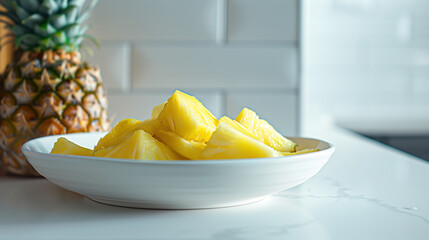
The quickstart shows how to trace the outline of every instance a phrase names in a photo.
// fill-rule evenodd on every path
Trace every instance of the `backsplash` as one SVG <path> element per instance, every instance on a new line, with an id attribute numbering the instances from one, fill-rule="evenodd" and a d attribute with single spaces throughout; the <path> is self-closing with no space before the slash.
<path id="1" fill-rule="evenodd" d="M 399 134 L 419 134 L 423 132 L 429 133 L 429 59 L 429 1 L 424 0 L 304 0 L 303 5 L 304 28 L 303 33 L 303 63 L 304 73 L 303 88 L 304 106 L 310 106 L 303 111 L 309 124 L 315 114 L 332 117 L 349 125 L 353 125 L 357 130 L 386 133 L 390 131 Z M 377 128 L 372 124 L 378 121 Z"/>
<path id="2" fill-rule="evenodd" d="M 100 0 L 89 22 L 91 26 L 89 33 L 101 39 L 101 49 L 95 51 L 94 56 L 85 56 L 88 62 L 100 66 L 108 95 L 110 114 L 115 117 L 114 123 L 126 117 L 142 119 L 150 117 L 152 107 L 166 101 L 176 88 L 198 97 L 217 117 L 225 115 L 235 118 L 244 106 L 257 111 L 261 117 L 268 120 L 282 133 L 290 136 L 298 134 L 299 74 L 299 0 L 120 0 Z"/>

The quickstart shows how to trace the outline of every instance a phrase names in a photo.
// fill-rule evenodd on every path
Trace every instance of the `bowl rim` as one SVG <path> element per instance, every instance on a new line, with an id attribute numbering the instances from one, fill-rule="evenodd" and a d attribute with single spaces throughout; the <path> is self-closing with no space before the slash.
<path id="1" fill-rule="evenodd" d="M 73 159 L 89 161 L 99 161 L 130 164 L 140 164 L 163 165 L 189 165 L 212 164 L 217 164 L 256 163 L 270 161 L 291 161 L 300 160 L 301 158 L 328 153 L 333 153 L 335 150 L 335 146 L 328 142 L 317 138 L 297 137 L 286 137 L 290 139 L 316 140 L 329 146 L 325 149 L 314 152 L 305 153 L 294 155 L 288 155 L 280 157 L 260 158 L 225 159 L 194 160 L 137 160 L 117 158 L 98 157 L 90 156 L 84 156 L 60 154 L 55 154 L 39 152 L 30 150 L 29 145 L 43 138 L 50 138 L 78 134 L 101 134 L 104 132 L 87 132 L 85 133 L 72 133 L 66 134 L 45 136 L 32 139 L 24 143 L 21 149 L 25 155 L 38 155 L 46 159 L 58 158 L 62 160 L 67 159 Z"/>

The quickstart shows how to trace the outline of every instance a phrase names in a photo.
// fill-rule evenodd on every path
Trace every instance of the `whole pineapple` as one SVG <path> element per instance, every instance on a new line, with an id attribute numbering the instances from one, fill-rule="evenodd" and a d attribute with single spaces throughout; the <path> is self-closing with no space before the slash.
<path id="1" fill-rule="evenodd" d="M 77 0 L 0 0 L 0 4 L 5 10 L 0 15 L 8 19 L 6 26 L 10 29 L 11 34 L 0 40 L 3 44 L 10 36 L 15 42 L 15 54 L 13 62 L 9 65 L 0 77 L 0 172 L 24 175 L 38 175 L 25 158 L 21 151 L 21 147 L 23 143 L 33 138 L 42 136 L 76 132 L 106 131 L 111 127 L 107 115 L 107 101 L 99 69 L 82 62 L 79 47 L 86 35 L 87 27 L 81 25 L 89 16 L 97 1 Z"/>

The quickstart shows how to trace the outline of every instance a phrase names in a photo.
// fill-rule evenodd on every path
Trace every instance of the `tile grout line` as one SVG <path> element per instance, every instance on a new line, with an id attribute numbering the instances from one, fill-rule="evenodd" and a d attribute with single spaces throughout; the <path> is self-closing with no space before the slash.
<path id="1" fill-rule="evenodd" d="M 220 90 L 221 100 L 221 113 L 222 113 L 220 117 L 222 116 L 226 116 L 227 114 L 227 106 L 228 108 L 227 103 L 228 93 L 226 89 L 222 89 Z"/>
<path id="2" fill-rule="evenodd" d="M 133 59 L 133 45 L 131 42 L 127 41 L 126 43 L 125 41 L 125 47 L 126 57 L 125 66 L 126 72 L 125 83 L 123 84 L 123 88 L 125 92 L 129 92 L 128 93 L 132 91 L 132 79 Z"/>
<path id="3" fill-rule="evenodd" d="M 217 0 L 217 6 L 216 33 L 216 41 L 217 45 L 225 45 L 227 42 L 227 34 L 228 14 L 228 0 Z"/>
<path id="4" fill-rule="evenodd" d="M 295 135 L 300 136 L 303 131 L 303 107 L 304 106 L 303 101 L 303 93 L 302 89 L 303 85 L 302 81 L 303 71 L 302 65 L 303 63 L 302 41 L 303 13 L 303 3 L 299 0 L 296 7 L 297 15 L 297 34 L 296 32 L 297 38 L 297 45 L 296 43 L 297 52 L 296 85 L 296 89 L 295 94 L 296 102 L 295 131 Z"/>

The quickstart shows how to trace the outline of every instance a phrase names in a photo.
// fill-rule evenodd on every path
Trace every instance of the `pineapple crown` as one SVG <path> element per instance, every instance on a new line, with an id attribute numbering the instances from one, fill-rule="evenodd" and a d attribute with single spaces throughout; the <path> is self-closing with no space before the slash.
<path id="1" fill-rule="evenodd" d="M 83 40 L 86 38 L 98 45 L 98 41 L 93 37 L 85 33 L 88 29 L 88 25 L 82 25 L 89 17 L 98 0 L 59 0 L 0 0 L 0 5 L 5 9 L 0 12 L 0 16 L 4 16 L 6 20 L 0 19 L 10 31 L 10 32 L 0 37 L 0 48 L 14 40 L 16 48 L 26 51 L 64 50 L 68 52 L 78 50 Z"/>

